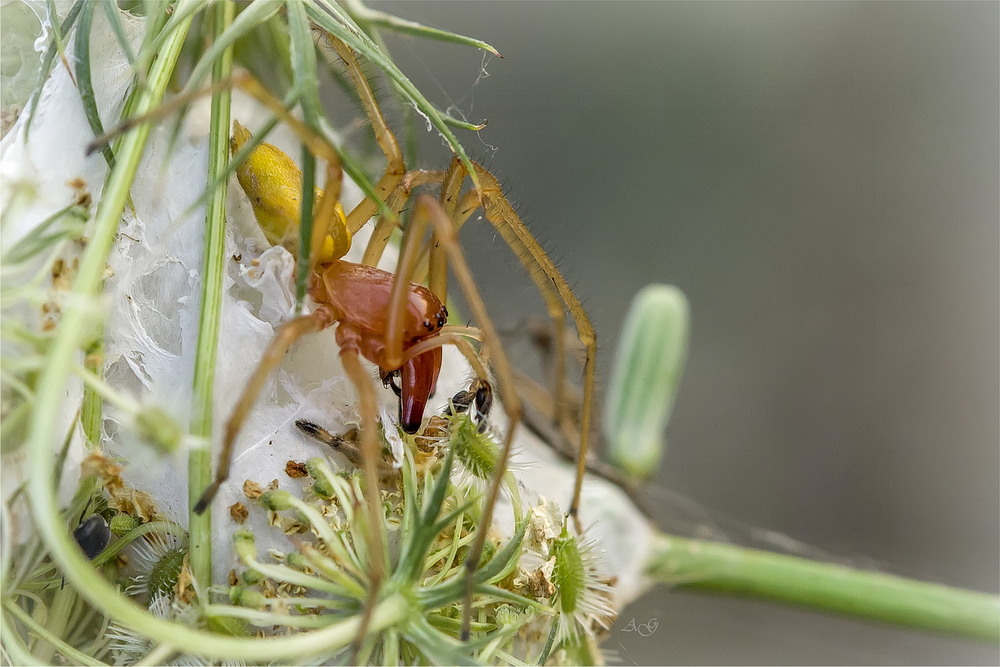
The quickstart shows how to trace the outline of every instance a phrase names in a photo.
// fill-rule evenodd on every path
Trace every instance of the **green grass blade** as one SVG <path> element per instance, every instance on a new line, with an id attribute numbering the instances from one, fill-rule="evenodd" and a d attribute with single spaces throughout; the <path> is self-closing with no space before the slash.
<path id="1" fill-rule="evenodd" d="M 99 137 L 105 133 L 99 113 L 92 84 L 90 61 L 90 37 L 94 12 L 97 7 L 95 3 L 87 2 L 80 13 L 78 28 L 75 33 L 75 49 L 77 82 L 87 120 L 95 137 Z M 110 145 L 106 144 L 102 146 L 101 150 L 110 170 L 114 167 L 115 159 Z"/>
<path id="2" fill-rule="evenodd" d="M 193 384 L 191 434 L 211 442 L 213 419 L 214 385 L 222 308 L 225 244 L 225 224 L 227 181 L 218 176 L 228 173 L 231 90 L 225 88 L 212 95 L 210 116 L 208 180 L 216 179 L 219 185 L 209 193 L 206 209 L 206 226 L 203 259 L 201 305 Z M 211 513 L 195 514 L 188 514 L 191 537 L 190 559 L 193 575 L 205 591 L 211 583 Z M 212 481 L 211 447 L 191 450 L 188 462 L 189 486 L 189 506 L 193 507 L 204 490 Z M 233 20 L 235 9 L 232 2 L 224 1 L 214 6 L 214 26 L 217 32 L 224 32 Z M 220 55 L 213 70 L 213 83 L 230 78 L 232 71 L 232 49 L 225 49 Z"/>
<path id="3" fill-rule="evenodd" d="M 203 55 L 192 71 L 184 88 L 183 93 L 189 93 L 197 89 L 208 75 L 217 59 L 239 39 L 270 19 L 278 12 L 282 5 L 281 0 L 256 0 L 238 14 L 232 24 L 223 32 L 216 39 Z"/>
<path id="4" fill-rule="evenodd" d="M 9 266 L 20 263 L 41 252 L 51 247 L 55 240 L 61 237 L 73 237 L 82 231 L 82 227 L 89 217 L 87 210 L 76 204 L 71 204 L 54 213 L 37 225 L 31 234 L 27 235 L 10 248 L 3 252 L 3 263 Z M 61 229 L 48 233 L 49 228 L 66 217 Z"/>
<path id="5" fill-rule="evenodd" d="M 41 624 L 10 599 L 5 598 L 3 604 L 4 610 L 14 616 L 28 629 L 43 641 L 39 647 L 43 650 L 47 647 L 51 651 L 56 651 L 67 659 L 70 663 L 75 664 L 93 666 L 101 666 L 106 664 L 87 655 L 62 641 L 58 636 Z M 31 657 L 36 661 L 30 664 L 54 664 L 51 659 L 55 656 L 47 652 L 40 656 L 35 655 Z M 8 637 L 5 633 L 4 640 L 5 649 Z"/>
<path id="6" fill-rule="evenodd" d="M 144 41 L 139 58 L 143 63 L 148 63 L 157 56 L 166 41 L 177 27 L 187 23 L 189 26 L 198 13 L 203 11 L 213 4 L 211 0 L 189 0 L 183 3 L 175 3 L 166 2 L 162 4 L 162 10 L 153 14 L 154 19 L 149 24 L 151 30 L 146 34 L 152 38 Z M 209 66 L 218 56 L 217 52 L 210 61 Z"/>
<path id="7" fill-rule="evenodd" d="M 469 46 L 486 51 L 498 57 L 502 57 L 496 49 L 485 41 L 427 26 L 413 21 L 405 20 L 387 13 L 369 8 L 356 0 L 349 0 L 346 4 L 347 10 L 355 21 L 362 26 L 366 24 L 420 37 Z"/>
<path id="8" fill-rule="evenodd" d="M 302 3 L 293 2 L 287 5 L 288 13 L 290 56 L 292 64 L 294 88 L 298 92 L 305 125 L 318 129 L 320 112 L 316 54 L 308 20 Z M 311 267 L 310 262 L 314 217 L 315 196 L 316 158 L 303 143 L 302 148 L 302 196 L 299 235 L 299 253 L 296 282 L 296 313 L 300 315 Z"/>
<path id="9" fill-rule="evenodd" d="M 128 61 L 134 65 L 135 61 L 135 56 L 125 32 L 124 25 L 121 14 L 116 4 L 111 2 L 105 2 L 101 4 L 105 10 L 105 14 L 118 43 Z"/>
<path id="10" fill-rule="evenodd" d="M 440 113 L 420 92 L 398 68 L 395 64 L 351 18 L 349 14 L 338 5 L 328 0 L 319 0 L 306 6 L 312 18 L 321 27 L 340 39 L 384 72 L 398 86 L 406 98 L 424 116 L 446 141 L 465 166 L 474 185 L 478 188 L 479 184 L 472 162 Z"/>
<path id="11" fill-rule="evenodd" d="M 449 448 L 442 466 L 437 472 L 434 486 L 430 496 L 426 498 L 423 509 L 420 513 L 419 524 L 411 534 L 411 538 L 405 547 L 406 551 L 400 556 L 400 564 L 397 570 L 400 577 L 404 580 L 413 580 L 417 578 L 423 565 L 423 561 L 433 541 L 441 531 L 433 523 L 440 513 L 450 482 L 450 475 L 454 458 L 454 449 Z"/>

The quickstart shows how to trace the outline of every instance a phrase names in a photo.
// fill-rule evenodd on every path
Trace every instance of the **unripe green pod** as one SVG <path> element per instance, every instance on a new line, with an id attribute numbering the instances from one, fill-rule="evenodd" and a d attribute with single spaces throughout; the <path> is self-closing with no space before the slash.
<path id="1" fill-rule="evenodd" d="M 254 561 L 257 555 L 254 534 L 245 530 L 235 531 L 233 535 L 234 550 L 242 562 Z"/>
<path id="2" fill-rule="evenodd" d="M 301 571 L 307 571 L 310 567 L 310 562 L 301 554 L 295 551 L 291 551 L 286 555 L 285 562 L 286 565 L 294 569 Z"/>
<path id="3" fill-rule="evenodd" d="M 267 509 L 273 511 L 280 511 L 292 508 L 294 505 L 292 501 L 293 497 L 289 492 L 279 489 L 263 493 L 259 499 L 262 505 Z"/>
<path id="4" fill-rule="evenodd" d="M 267 598 L 258 591 L 238 586 L 232 586 L 229 593 L 230 601 L 234 604 L 246 607 L 261 609 L 267 605 Z"/>
<path id="5" fill-rule="evenodd" d="M 498 446 L 488 434 L 480 431 L 478 425 L 465 412 L 452 417 L 450 445 L 454 450 L 458 459 L 467 470 L 475 477 L 482 480 L 491 480 L 499 462 L 500 451 Z"/>
<path id="6" fill-rule="evenodd" d="M 312 489 L 315 494 L 321 498 L 328 499 L 334 497 L 334 490 L 326 476 L 322 473 L 323 459 L 317 457 L 309 459 L 306 463 L 306 471 L 313 480 Z"/>
<path id="7" fill-rule="evenodd" d="M 675 398 L 687 352 L 690 316 L 687 300 L 679 289 L 671 285 L 651 284 L 640 290 L 634 297 L 621 334 L 606 402 L 603 426 L 608 458 L 611 463 L 628 474 L 644 480 L 654 473 L 665 449 L 664 432 Z"/>
<path id="8" fill-rule="evenodd" d="M 257 571 L 252 569 L 247 569 L 240 574 L 240 582 L 248 586 L 256 585 L 265 577 Z"/>
<path id="9" fill-rule="evenodd" d="M 552 554 L 555 559 L 552 580 L 559 595 L 560 610 L 563 614 L 572 615 L 578 610 L 578 603 L 586 592 L 586 580 L 583 561 L 576 538 L 568 536 L 564 530 L 562 536 L 554 540 L 552 544 Z M 562 622 L 570 622 L 568 618 Z"/>

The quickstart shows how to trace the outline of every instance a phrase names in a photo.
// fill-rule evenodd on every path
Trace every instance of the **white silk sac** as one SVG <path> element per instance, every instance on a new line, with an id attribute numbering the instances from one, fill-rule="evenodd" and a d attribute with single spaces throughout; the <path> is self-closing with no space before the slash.
<path id="1" fill-rule="evenodd" d="M 172 134 L 172 119 L 154 124 L 108 262 L 103 300 L 94 304 L 97 322 L 104 321 L 104 377 L 110 388 L 140 405 L 165 410 L 186 434 L 192 412 L 192 390 L 201 305 L 205 212 L 201 199 L 207 184 L 208 100 L 192 107 L 178 137 Z M 187 437 L 175 454 L 164 454 L 137 437 L 132 411 L 105 400 L 102 450 L 124 464 L 125 483 L 151 495 L 159 515 L 186 526 L 188 513 L 187 454 L 195 448 L 219 448 L 224 424 L 277 327 L 294 317 L 295 260 L 284 248 L 268 246 L 234 177 L 228 187 L 225 264 L 220 334 L 214 380 L 213 433 L 211 443 Z M 230 534 L 239 527 L 255 532 L 259 552 L 292 550 L 288 538 L 266 524 L 265 512 L 253 512 L 242 526 L 231 520 L 227 507 L 238 501 L 249 504 L 241 489 L 246 479 L 300 493 L 303 483 L 284 474 L 286 463 L 324 455 L 337 466 L 351 465 L 324 445 L 303 435 L 293 426 L 296 419 L 310 420 L 336 434 L 359 423 L 354 389 L 343 373 L 332 329 L 309 335 L 294 346 L 266 384 L 238 435 L 230 477 L 213 502 L 214 579 L 221 583 L 236 563 Z M 32 194 L 27 204 L 4 213 L 4 245 L 31 233 L 47 216 L 72 202 L 76 193 L 66 183 L 81 180 L 97 205 L 108 167 L 100 153 L 86 157 L 83 150 L 92 137 L 76 87 L 65 67 L 57 64 L 46 83 L 28 136 L 24 132 L 25 113 L 3 141 L 0 163 L 6 201 L 13 187 Z M 645 519 L 619 489 L 603 480 L 587 478 L 580 515 L 608 577 L 616 577 L 615 595 L 618 608 L 644 591 L 643 572 L 652 532 Z M 527 503 L 542 495 L 568 508 L 573 486 L 573 466 L 560 460 L 522 426 L 515 439 L 520 464 L 516 472 Z M 129 66 L 101 12 L 96 12 L 92 43 L 95 95 L 106 127 L 113 127 L 132 80 Z M 460 354 L 447 346 L 437 391 L 428 405 L 428 414 L 442 411 L 450 397 L 467 386 L 473 374 Z M 237 91 L 231 115 L 255 132 L 268 116 Z M 62 477 L 64 500 L 75 489 L 83 444 L 76 441 Z M 382 400 L 382 418 L 397 419 L 397 398 L 379 384 L 375 367 L 365 361 Z M 300 155 L 299 142 L 280 128 L 267 139 L 293 156 Z M 67 390 L 65 415 L 68 429 L 81 401 L 79 383 Z M 358 188 L 345 181 L 342 198 L 347 211 L 361 198 Z M 369 226 L 356 236 L 349 260 L 358 261 L 367 241 Z M 142 23 L 128 24 L 131 39 L 140 39 Z M 396 252 L 389 248 L 382 268 L 392 268 Z M 494 420 L 502 421 L 502 405 L 494 407 Z"/>

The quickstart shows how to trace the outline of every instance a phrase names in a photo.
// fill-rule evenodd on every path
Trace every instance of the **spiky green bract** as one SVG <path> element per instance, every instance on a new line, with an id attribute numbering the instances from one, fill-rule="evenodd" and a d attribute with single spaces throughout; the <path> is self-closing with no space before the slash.
<path id="1" fill-rule="evenodd" d="M 551 580 L 555 590 L 553 601 L 560 613 L 556 622 L 558 626 L 555 630 L 555 648 L 564 650 L 570 662 L 580 662 L 581 651 L 592 645 L 599 631 L 608 628 L 615 615 L 611 602 L 611 588 L 600 577 L 594 552 L 594 543 L 581 536 L 571 534 L 565 519 L 558 537 L 554 537 L 548 545 L 548 553 L 552 567 Z"/>
<path id="2" fill-rule="evenodd" d="M 501 451 L 499 446 L 487 432 L 480 431 L 478 424 L 465 413 L 460 413 L 451 418 L 451 423 L 449 445 L 455 452 L 456 457 L 466 470 L 474 477 L 483 481 L 491 480 L 498 465 Z"/>
<path id="3" fill-rule="evenodd" d="M 554 540 L 551 553 L 555 559 L 555 565 L 553 571 L 553 582 L 558 592 L 558 601 L 560 609 L 563 613 L 572 615 L 576 612 L 580 598 L 584 593 L 585 582 L 583 560 L 575 538 L 565 533 Z"/>
<path id="4" fill-rule="evenodd" d="M 152 595 L 160 594 L 169 595 L 177 584 L 187 550 L 176 548 L 165 552 L 154 564 L 149 574 L 149 590 Z"/>
<path id="5" fill-rule="evenodd" d="M 109 527 L 113 534 L 120 537 L 139 526 L 141 522 L 138 518 L 129 514 L 118 512 L 112 516 L 108 522 Z"/>

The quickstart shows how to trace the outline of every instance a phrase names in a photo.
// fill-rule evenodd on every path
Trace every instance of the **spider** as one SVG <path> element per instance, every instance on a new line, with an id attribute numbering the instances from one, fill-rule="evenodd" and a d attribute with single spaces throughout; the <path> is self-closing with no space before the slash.
<path id="1" fill-rule="evenodd" d="M 442 345 L 455 345 L 469 361 L 476 377 L 461 401 L 481 416 L 492 402 L 492 385 L 483 359 L 488 351 L 508 425 L 503 438 L 501 461 L 486 494 L 481 525 L 489 526 L 522 410 L 509 364 L 457 240 L 458 229 L 479 208 L 522 262 L 543 297 L 556 330 L 554 406 L 558 420 L 567 420 L 564 335 L 567 311 L 586 350 L 577 473 L 569 514 L 576 523 L 586 457 L 594 379 L 596 340 L 588 316 L 558 270 L 520 220 L 492 173 L 473 161 L 470 168 L 456 157 L 445 172 L 407 171 L 397 140 L 388 126 L 353 49 L 330 35 L 324 35 L 345 65 L 388 166 L 374 188 L 381 202 L 369 197 L 345 214 L 339 201 L 342 174 L 338 154 L 328 142 L 288 113 L 284 105 L 252 80 L 242 86 L 287 124 L 305 145 L 328 163 L 324 191 L 317 191 L 313 233 L 310 247 L 308 292 L 316 308 L 280 326 L 247 383 L 228 420 L 215 477 L 194 508 L 203 512 L 227 477 L 235 440 L 269 373 L 276 368 L 291 345 L 304 336 L 337 325 L 335 334 L 344 368 L 356 390 L 361 421 L 361 450 L 365 486 L 378 489 L 377 405 L 375 392 L 360 356 L 378 365 L 382 381 L 399 393 L 401 427 L 409 433 L 417 432 L 440 369 Z M 271 145 L 259 144 L 237 172 L 267 238 L 298 253 L 299 172 L 289 158 Z M 446 326 L 445 297 L 449 262 L 479 328 Z M 411 210 L 395 275 L 375 268 L 406 207 Z M 344 261 L 352 235 L 381 210 L 360 265 Z M 484 547 L 487 531 L 480 529 L 466 559 L 467 601 L 471 598 L 474 571 Z M 370 572 L 370 601 L 361 627 L 365 626 L 384 573 Z M 234 152 L 253 139 L 247 130 L 235 122 L 232 143 Z M 370 526 L 377 525 L 379 494 L 367 493 Z M 380 531 L 371 529 L 374 553 L 382 552 Z M 439 197 L 413 191 L 423 186 L 439 186 Z M 467 603 L 461 637 L 469 637 L 470 614 Z M 478 355 L 465 337 L 478 338 L 484 344 Z M 473 185 L 464 191 L 467 178 Z"/>

